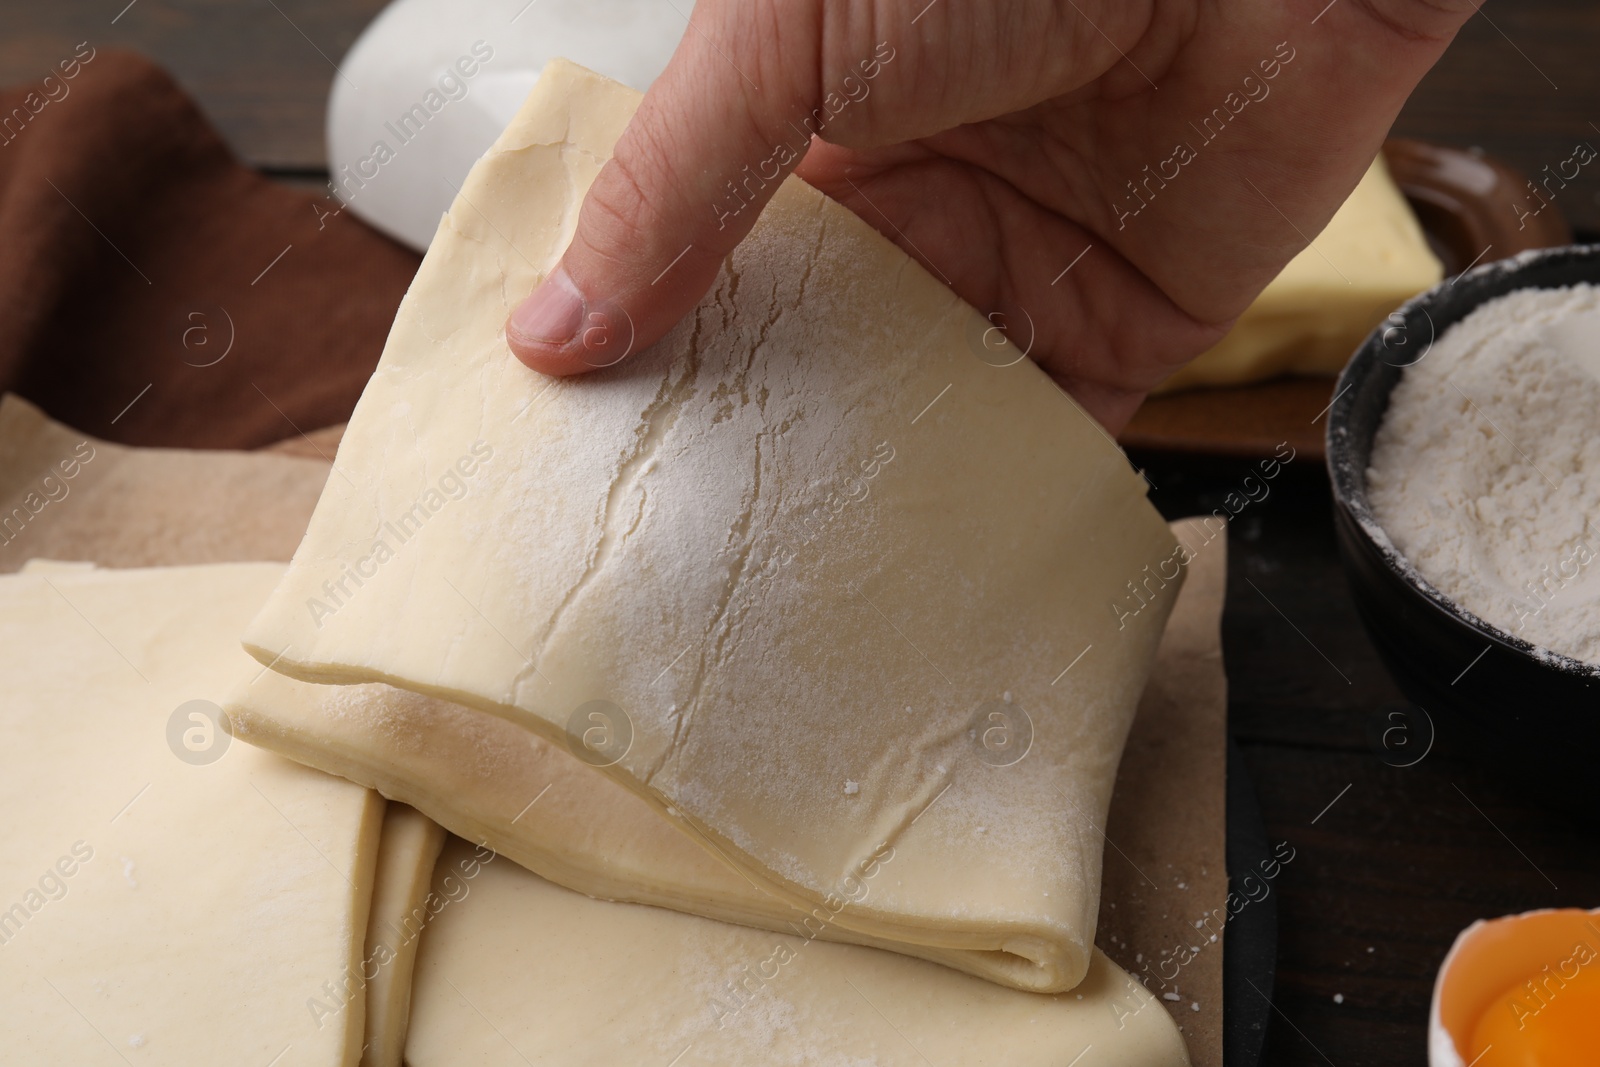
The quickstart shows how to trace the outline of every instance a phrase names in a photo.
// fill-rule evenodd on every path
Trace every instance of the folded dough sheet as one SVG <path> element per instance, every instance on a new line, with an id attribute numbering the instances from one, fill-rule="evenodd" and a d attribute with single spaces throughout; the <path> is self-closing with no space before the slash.
<path id="1" fill-rule="evenodd" d="M 463 185 L 405 299 L 293 564 L 245 635 L 248 650 L 274 670 L 310 683 L 385 683 L 499 716 L 560 746 L 638 797 L 747 882 L 750 900 L 766 893 L 864 942 L 962 958 L 994 980 L 1037 991 L 1071 989 L 1088 971 L 1099 893 L 1102 826 L 1122 745 L 1182 574 L 1182 554 L 1126 460 L 1098 425 L 974 310 L 854 215 L 797 180 L 787 181 L 697 310 L 657 346 L 583 379 L 546 380 L 511 358 L 500 329 L 510 309 L 560 257 L 586 190 L 639 101 L 633 91 L 558 60 Z M 625 349 L 625 315 L 595 325 Z"/>
<path id="2" fill-rule="evenodd" d="M 360 977 L 365 983 L 367 1015 L 360 1067 L 402 1067 L 411 1004 L 414 967 L 424 928 L 431 917 L 443 908 L 442 901 L 431 893 L 434 867 L 448 836 L 439 825 L 406 804 L 389 803 L 385 814 L 371 906 L 368 916 L 364 954 Z"/>
<path id="3" fill-rule="evenodd" d="M 1151 992 L 1096 950 L 1078 990 L 1053 996 L 1023 993 L 896 954 L 747 929 L 647 907 L 596 902 L 548 882 L 457 839 L 447 846 L 435 875 L 434 895 L 449 901 L 426 932 L 417 964 L 414 1014 L 405 1054 L 409 1067 L 524 1067 L 532 1063 L 579 1067 L 658 1063 L 664 1067 L 814 1067 L 928 1067 L 932 1063 L 979 1067 L 1187 1067 L 1189 1061 L 1177 1026 Z"/>

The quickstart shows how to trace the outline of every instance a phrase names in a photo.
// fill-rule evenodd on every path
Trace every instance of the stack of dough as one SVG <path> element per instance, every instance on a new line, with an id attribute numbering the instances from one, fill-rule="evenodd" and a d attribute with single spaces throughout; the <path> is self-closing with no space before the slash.
<path id="1" fill-rule="evenodd" d="M 1182 575 L 1182 555 L 1126 459 L 1093 421 L 1030 362 L 988 351 L 983 318 L 855 216 L 798 181 L 786 182 L 699 309 L 657 346 L 583 380 L 544 380 L 510 358 L 499 328 L 514 302 L 554 264 L 570 237 L 580 200 L 638 102 L 637 92 L 558 61 L 465 183 L 400 309 L 380 363 L 356 409 L 301 549 L 245 638 L 250 651 L 273 670 L 311 683 L 385 683 L 501 717 L 581 756 L 732 868 L 752 901 L 768 895 L 857 940 L 947 960 L 1016 987 L 1059 992 L 1080 983 L 1089 966 L 1099 890 L 1103 822 L 1122 745 Z M 626 318 L 611 313 L 612 349 L 626 345 Z M 718 899 L 685 902 L 709 915 L 730 914 Z"/>
<path id="2" fill-rule="evenodd" d="M 651 1056 L 671 1042 L 682 1064 L 858 1062 L 915 1067 L 930 1046 L 978 1063 L 989 1052 L 1018 1067 L 1167 1067 L 1188 1062 L 1176 1027 L 1150 992 L 1096 951 L 1076 991 L 1052 997 L 1019 992 L 898 954 L 775 935 L 657 909 L 599 903 L 545 881 L 458 838 L 435 870 L 444 830 L 405 805 L 384 806 L 375 793 L 208 731 L 198 707 L 234 674 L 313 691 L 250 666 L 231 638 L 283 571 L 280 564 L 234 564 L 118 571 L 38 562 L 0 581 L 0 670 L 10 686 L 2 723 L 13 743 L 0 753 L 0 809 L 12 814 L 2 844 L 37 879 L 0 918 L 0 996 L 28 1025 L 8 1028 L 8 1062 L 180 1062 L 252 1062 L 341 1067 L 445 1066 L 462 1061 L 522 1063 L 531 1052 L 565 1067 L 610 1064 L 628 1050 Z M 319 695 L 330 711 L 351 694 L 449 717 L 449 707 L 372 685 Z M 484 750 L 496 782 L 526 779 L 514 755 Z"/>
<path id="3" fill-rule="evenodd" d="M 612 1064 L 620 1057 L 695 1065 L 855 1063 L 918 1067 L 929 1048 L 951 1062 L 978 1063 L 991 1056 L 1015 1067 L 1177 1067 L 1189 1059 L 1172 1020 L 1143 985 L 1094 949 L 1087 974 L 1071 993 L 1049 996 L 1019 992 L 902 955 L 911 951 L 962 969 L 984 974 L 983 954 L 941 956 L 902 944 L 892 953 L 823 942 L 857 937 L 763 895 L 641 800 L 534 733 L 500 718 L 380 684 L 315 686 L 258 670 L 237 685 L 227 709 L 240 737 L 422 807 L 464 838 L 488 843 L 501 863 L 457 839 L 438 867 L 432 900 L 450 902 L 424 939 L 405 1061 L 412 1067 L 449 1067 L 463 1059 L 511 1067 L 540 1057 L 563 1065 Z M 792 932 L 772 935 L 652 908 L 601 903 L 557 887 L 530 870 L 597 897 L 659 904 Z"/>
<path id="4" fill-rule="evenodd" d="M 1188 1063 L 1176 1026 L 1150 992 L 1096 950 L 1087 975 L 1075 992 L 1056 996 L 1021 993 L 901 955 L 766 933 L 646 907 L 595 902 L 504 863 L 477 865 L 470 847 L 458 841 L 442 857 L 436 893 L 472 886 L 463 907 L 446 909 L 428 932 L 417 966 L 416 1017 L 406 1050 L 409 1067 L 455 1067 L 463 1063 L 516 1067 L 537 1063 L 590 1067 L 635 1063 L 693 1067 L 812 1067 L 819 1064 L 927 1067 L 930 1063 L 1016 1067 L 1175 1067 Z"/>

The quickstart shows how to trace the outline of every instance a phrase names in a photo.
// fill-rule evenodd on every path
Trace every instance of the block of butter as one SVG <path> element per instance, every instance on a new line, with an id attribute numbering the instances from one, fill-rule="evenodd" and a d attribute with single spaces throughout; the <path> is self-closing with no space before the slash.
<path id="1" fill-rule="evenodd" d="M 1322 233 L 1299 253 L 1253 302 L 1221 341 L 1163 383 L 1158 394 L 1201 386 L 1242 384 L 1288 374 L 1337 374 L 1364 337 L 1403 301 L 1441 281 L 1443 266 L 1430 249 L 1419 223 L 1379 156 Z"/>

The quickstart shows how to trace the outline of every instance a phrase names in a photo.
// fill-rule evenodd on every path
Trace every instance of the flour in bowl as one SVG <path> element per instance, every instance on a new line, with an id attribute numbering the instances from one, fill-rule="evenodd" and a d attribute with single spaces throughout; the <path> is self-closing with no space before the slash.
<path id="1" fill-rule="evenodd" d="M 1584 284 L 1558 289 L 1526 289 L 1492 300 L 1443 333 L 1423 359 L 1405 371 L 1376 436 L 1367 480 L 1372 514 L 1394 546 L 1429 584 L 1479 619 L 1532 644 L 1591 663 L 1600 663 L 1600 287 Z"/>

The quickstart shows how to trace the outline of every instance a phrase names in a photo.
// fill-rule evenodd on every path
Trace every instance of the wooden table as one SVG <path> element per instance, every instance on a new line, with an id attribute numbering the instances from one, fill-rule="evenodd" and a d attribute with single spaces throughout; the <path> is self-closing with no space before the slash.
<path id="1" fill-rule="evenodd" d="M 1543 907 L 1600 905 L 1600 859 L 1592 826 L 1536 805 L 1502 782 L 1495 771 L 1458 753 L 1446 718 L 1435 711 L 1436 744 L 1415 767 L 1391 767 L 1374 744 L 1405 703 L 1361 628 L 1336 557 L 1327 477 L 1319 462 L 1298 460 L 1287 467 L 1263 502 L 1247 506 L 1231 529 L 1223 644 L 1230 689 L 1230 724 L 1255 783 L 1271 839 L 1291 842 L 1298 855 L 1279 878 L 1280 932 L 1275 1016 L 1266 1061 L 1271 1064 L 1396 1065 L 1425 1063 L 1425 1028 L 1434 973 L 1457 932 L 1478 918 Z M 1151 495 L 1167 515 L 1190 515 L 1215 510 L 1250 470 L 1245 462 L 1138 456 L 1157 487 Z M 1425 744 L 1420 723 L 1412 743 Z"/>
<path id="2" fill-rule="evenodd" d="M 1456 933 L 1475 918 L 1552 905 L 1600 906 L 1600 856 L 1593 826 L 1539 806 L 1502 782 L 1494 768 L 1462 758 L 1445 720 L 1432 750 L 1418 765 L 1398 769 L 1380 759 L 1370 740 L 1403 702 L 1357 620 L 1335 555 L 1326 475 L 1317 463 L 1303 459 L 1289 464 L 1266 500 L 1248 506 L 1230 532 L 1230 583 L 1224 629 L 1232 730 L 1244 752 L 1273 839 L 1290 841 L 1298 855 L 1278 879 L 1281 948 L 1267 1063 L 1354 1066 L 1425 1062 L 1425 1024 L 1434 972 Z M 172 68 L 244 158 L 285 180 L 320 184 L 324 169 L 323 114 L 333 66 L 382 0 L 134 0 L 55 0 L 47 5 L 11 0 L 0 42 L 0 84 L 35 77 L 79 41 L 137 46 Z M 1600 65 L 1592 57 L 1600 36 L 1600 6 L 1589 0 L 1529 0 L 1478 14 L 1401 115 L 1396 133 L 1493 151 L 1533 174 L 1568 157 L 1577 141 L 1600 143 Z M 1250 470 L 1246 462 L 1136 455 L 1151 475 L 1154 500 L 1169 517 L 1212 511 Z M 1600 229 L 1600 170 L 1562 190 L 1559 205 L 1579 229 Z"/>

